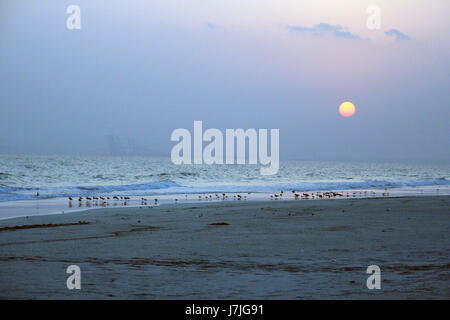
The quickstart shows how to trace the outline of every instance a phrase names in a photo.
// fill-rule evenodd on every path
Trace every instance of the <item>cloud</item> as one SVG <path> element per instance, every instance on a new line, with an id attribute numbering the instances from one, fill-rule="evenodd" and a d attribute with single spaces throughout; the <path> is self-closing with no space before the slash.
<path id="1" fill-rule="evenodd" d="M 288 29 L 292 32 L 310 33 L 316 36 L 320 36 L 324 34 L 330 34 L 337 38 L 340 38 L 354 40 L 361 40 L 361 37 L 350 32 L 346 28 L 339 25 L 332 25 L 325 23 L 319 23 L 312 27 L 294 26 L 288 26 Z"/>
<path id="2" fill-rule="evenodd" d="M 398 42 L 406 41 L 410 40 L 410 37 L 403 33 L 398 30 L 394 29 L 391 29 L 385 32 L 385 34 L 389 36 L 395 37 L 395 41 Z"/>

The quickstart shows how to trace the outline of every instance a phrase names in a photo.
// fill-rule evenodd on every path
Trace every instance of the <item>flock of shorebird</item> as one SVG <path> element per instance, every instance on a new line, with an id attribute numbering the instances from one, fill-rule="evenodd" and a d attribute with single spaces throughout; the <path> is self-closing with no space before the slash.
<path id="1" fill-rule="evenodd" d="M 307 199 L 320 199 L 343 198 L 376 196 L 376 191 L 355 191 L 351 192 L 347 191 L 337 192 L 332 191 L 320 192 L 321 191 L 313 192 L 298 192 L 295 190 L 291 191 L 292 196 L 287 192 L 281 191 L 278 193 L 270 194 L 270 200 L 277 200 L 293 198 L 294 200 Z M 130 204 L 131 198 L 127 196 L 116 196 L 108 197 L 87 196 L 85 197 L 69 197 L 69 207 L 72 207 L 72 202 L 78 200 L 78 207 L 81 207 L 84 203 L 87 207 L 94 206 L 101 206 L 105 207 L 111 205 L 115 206 L 120 205 L 126 206 Z M 216 193 L 214 194 L 208 194 L 198 195 L 198 200 L 227 200 L 232 198 L 234 200 L 247 200 L 247 195 L 222 193 L 220 194 Z M 148 203 L 154 203 L 154 205 L 158 205 L 159 201 L 157 198 L 149 199 L 141 197 L 140 205 L 148 205 Z M 389 196 L 389 193 L 386 188 L 385 191 L 381 193 L 381 196 Z M 186 194 L 183 196 L 188 200 L 188 195 Z M 178 202 L 178 198 L 174 198 L 174 202 Z M 251 191 L 246 193 L 250 195 Z"/>
<path id="2" fill-rule="evenodd" d="M 78 200 L 78 207 L 81 207 L 84 202 L 87 207 L 94 206 L 101 206 L 105 207 L 111 205 L 111 204 L 115 206 L 119 204 L 126 206 L 131 202 L 131 198 L 127 196 L 116 196 L 108 197 L 110 196 L 105 197 L 101 196 L 100 197 L 94 196 L 90 197 L 89 195 L 85 197 L 78 197 L 78 199 L 73 197 L 68 197 L 69 203 L 69 207 L 72 207 L 72 202 Z M 147 198 L 141 198 L 141 205 L 147 205 Z M 154 198 L 154 204 L 157 205 L 158 203 L 158 198 Z"/>
<path id="3" fill-rule="evenodd" d="M 329 191 L 323 192 L 309 192 L 311 193 L 304 192 L 300 193 L 295 190 L 291 190 L 295 200 L 302 199 L 321 199 L 343 197 L 347 197 L 347 198 L 351 197 L 364 196 L 366 197 L 370 195 L 375 196 L 377 192 L 371 191 L 363 191 L 347 192 L 349 191 L 341 192 L 333 192 L 335 191 L 327 192 Z M 271 200 L 277 200 L 283 197 L 284 193 L 282 190 L 279 194 L 275 193 L 274 195 L 270 195 Z M 382 194 L 382 196 L 389 196 L 389 191 L 388 193 L 386 189 Z"/>

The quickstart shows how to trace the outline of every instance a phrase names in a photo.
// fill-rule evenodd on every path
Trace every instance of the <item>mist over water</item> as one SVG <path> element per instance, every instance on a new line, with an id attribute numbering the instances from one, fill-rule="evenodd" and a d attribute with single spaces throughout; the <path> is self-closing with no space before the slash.
<path id="1" fill-rule="evenodd" d="M 447 163 L 450 156 L 448 74 L 449 20 L 445 15 L 448 3 L 432 6 L 427 3 L 396 6 L 392 1 L 384 1 L 385 12 L 402 13 L 396 19 L 382 24 L 399 29 L 415 41 L 393 42 L 383 31 L 368 30 L 364 22 L 367 17 L 364 6 L 343 5 L 334 0 L 319 6 L 316 1 L 297 3 L 290 1 L 249 1 L 247 10 L 242 10 L 242 1 L 226 1 L 226 6 L 215 2 L 196 1 L 195 5 L 170 1 L 120 1 L 102 0 L 81 2 L 81 30 L 68 30 L 66 24 L 68 3 L 51 1 L 2 0 L 0 14 L 0 153 L 19 153 L 94 155 L 109 155 L 108 137 L 119 137 L 139 154 L 169 155 L 173 145 L 170 141 L 170 133 L 179 127 L 192 130 L 193 120 L 202 120 L 205 128 L 276 128 L 280 129 L 280 158 L 321 160 L 398 161 L 403 159 Z M 321 23 L 342 26 L 365 41 L 310 35 L 292 31 L 288 26 L 310 27 Z M 338 114 L 338 107 L 346 99 L 356 105 L 356 114 L 347 120 Z M 419 21 L 434 21 L 424 28 Z M 342 14 L 351 11 L 352 18 Z"/>
<path id="2" fill-rule="evenodd" d="M 260 175 L 260 165 L 174 165 L 169 158 L 155 157 L 81 156 L 40 156 L 0 155 L 0 201 L 35 199 L 38 191 L 41 198 L 52 197 L 97 195 L 141 195 L 164 194 L 220 192 L 278 192 L 282 189 L 287 190 L 295 189 L 299 191 L 318 190 L 379 189 L 405 187 L 450 186 L 450 165 L 434 165 L 391 163 L 304 161 L 281 161 L 279 173 L 269 176 Z"/>

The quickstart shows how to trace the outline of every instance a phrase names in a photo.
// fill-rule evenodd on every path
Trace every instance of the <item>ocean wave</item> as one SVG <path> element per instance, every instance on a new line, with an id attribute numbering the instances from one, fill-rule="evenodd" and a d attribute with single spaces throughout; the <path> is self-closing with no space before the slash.
<path id="1" fill-rule="evenodd" d="M 0 180 L 6 179 L 11 176 L 10 174 L 2 172 L 0 172 Z"/>
<path id="2" fill-rule="evenodd" d="M 22 187 L 0 187 L 0 202 L 18 200 L 36 199 L 36 192 L 40 192 L 40 198 L 48 198 L 72 196 L 72 197 L 92 195 L 145 195 L 209 193 L 254 192 L 257 193 L 265 193 L 294 190 L 299 191 L 319 191 L 342 190 L 365 189 L 377 189 L 411 187 L 445 186 L 450 185 L 450 180 L 443 178 L 430 179 L 403 181 L 397 181 L 377 180 L 354 182 L 356 181 L 322 181 L 296 182 L 279 184 L 261 185 L 225 185 L 191 186 L 184 186 L 171 181 L 150 182 L 141 184 L 111 185 L 79 186 L 59 187 L 28 188 Z"/>
<path id="3" fill-rule="evenodd" d="M 323 181 L 301 182 L 266 185 L 226 185 L 208 186 L 188 187 L 167 190 L 173 193 L 217 193 L 246 192 L 265 193 L 285 191 L 295 190 L 298 191 L 319 191 L 367 189 L 370 190 L 374 189 L 382 190 L 386 188 L 390 189 L 394 188 L 411 187 L 445 186 L 450 185 L 450 181 L 446 179 L 425 179 L 427 180 L 407 181 L 393 181 L 377 180 L 357 182 L 343 181 Z"/>
<path id="4" fill-rule="evenodd" d="M 129 192 L 133 193 L 134 192 L 138 193 L 144 191 L 157 190 L 174 187 L 180 187 L 180 185 L 171 181 L 163 181 L 159 182 L 152 182 L 140 184 L 116 185 L 106 185 L 84 186 L 51 187 L 32 188 L 20 187 L 0 187 L 0 202 L 16 200 L 22 200 L 35 199 L 37 198 L 36 193 L 39 192 L 41 198 L 49 198 L 74 196 L 97 195 L 113 193 Z"/>

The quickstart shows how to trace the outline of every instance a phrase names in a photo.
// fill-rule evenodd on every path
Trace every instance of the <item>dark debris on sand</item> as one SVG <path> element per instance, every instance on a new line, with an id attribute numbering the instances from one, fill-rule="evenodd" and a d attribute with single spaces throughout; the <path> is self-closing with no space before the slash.
<path id="1" fill-rule="evenodd" d="M 0 228 L 0 232 L 5 231 L 13 231 L 25 229 L 45 228 L 50 228 L 55 227 L 66 226 L 83 225 L 90 224 L 90 222 L 82 221 L 77 221 L 79 222 L 72 223 L 52 224 L 44 224 L 24 225 L 20 226 L 6 227 Z"/>

